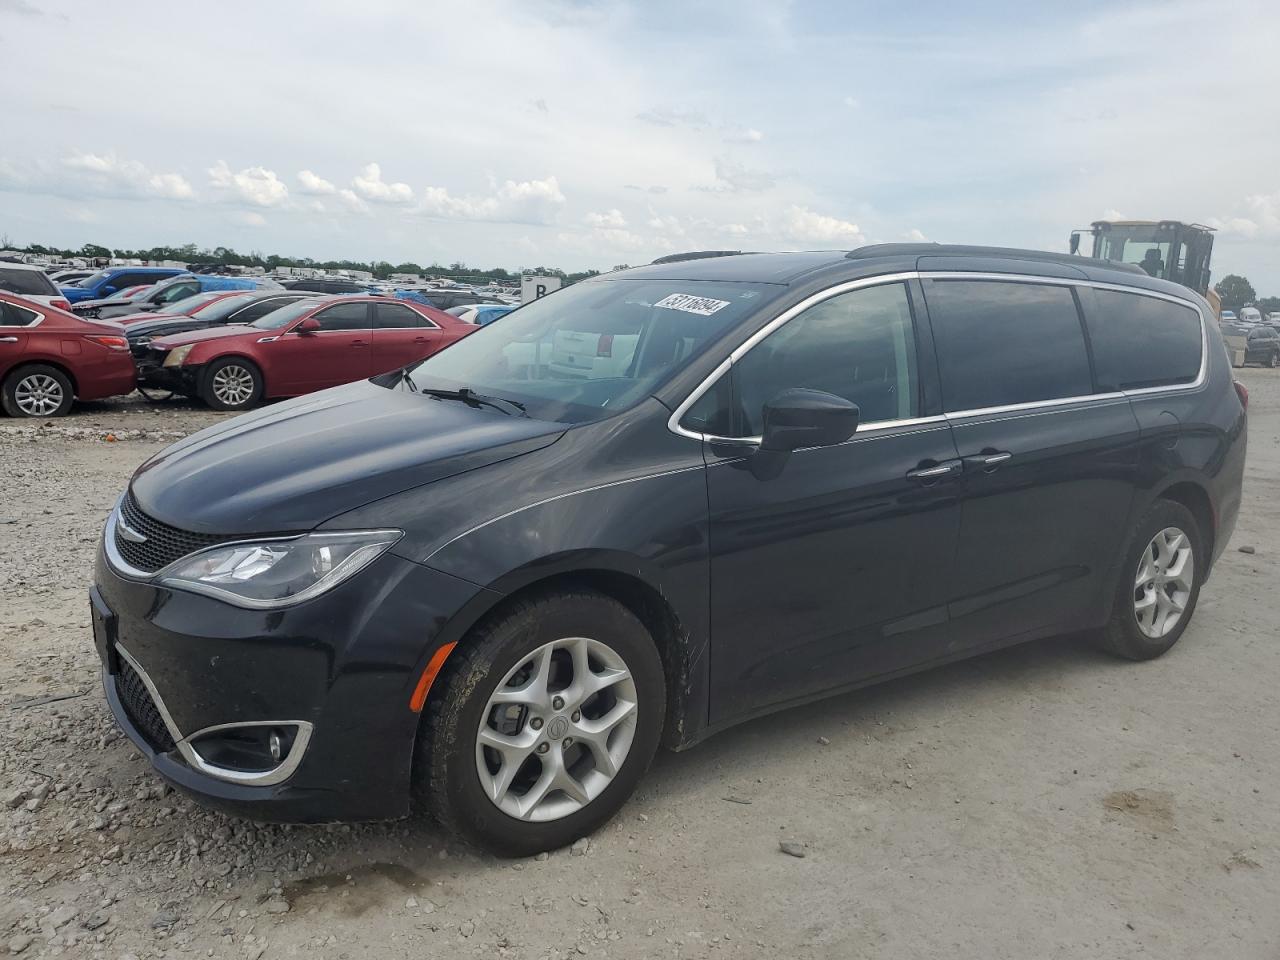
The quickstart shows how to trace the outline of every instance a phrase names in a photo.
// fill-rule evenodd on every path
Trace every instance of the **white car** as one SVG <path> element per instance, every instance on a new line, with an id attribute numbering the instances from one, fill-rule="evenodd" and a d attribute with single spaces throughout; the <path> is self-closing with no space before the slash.
<path id="1" fill-rule="evenodd" d="M 0 290 L 48 305 L 67 310 L 71 309 L 68 301 L 41 268 L 33 265 L 5 262 L 0 262 Z"/>
<path id="2" fill-rule="evenodd" d="M 1252 324 L 1261 323 L 1263 318 L 1260 310 L 1255 307 L 1245 307 L 1240 310 L 1239 319 L 1241 323 Z"/>

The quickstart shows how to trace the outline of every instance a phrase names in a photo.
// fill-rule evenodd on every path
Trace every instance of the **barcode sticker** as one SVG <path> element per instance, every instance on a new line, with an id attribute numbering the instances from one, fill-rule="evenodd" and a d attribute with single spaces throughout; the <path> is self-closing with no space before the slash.
<path id="1" fill-rule="evenodd" d="M 709 316 L 731 304 L 727 301 L 686 294 L 672 294 L 657 302 L 655 307 L 677 310 L 704 316 Z"/>

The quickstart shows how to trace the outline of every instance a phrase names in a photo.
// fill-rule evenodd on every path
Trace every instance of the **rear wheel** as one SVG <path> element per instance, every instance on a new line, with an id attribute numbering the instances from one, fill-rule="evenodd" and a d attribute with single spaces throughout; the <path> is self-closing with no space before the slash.
<path id="1" fill-rule="evenodd" d="M 34 364 L 14 370 L 5 379 L 0 391 L 0 400 L 6 413 L 13 417 L 41 418 L 63 416 L 69 412 L 73 402 L 74 392 L 69 378 L 61 371 L 54 367 L 41 364 Z"/>
<path id="2" fill-rule="evenodd" d="M 201 389 L 201 397 L 211 407 L 218 410 L 245 410 L 257 405 L 263 393 L 263 380 L 261 372 L 251 361 L 237 357 L 224 357 L 210 363 L 204 373 Z"/>
<path id="3" fill-rule="evenodd" d="M 1206 563 L 1200 533 L 1194 517 L 1186 507 L 1176 502 L 1161 500 L 1154 503 L 1137 525 L 1132 536 L 1110 620 L 1102 632 L 1101 643 L 1109 652 L 1133 660 L 1151 659 L 1166 652 L 1178 641 L 1193 615 Z"/>
<path id="4" fill-rule="evenodd" d="M 652 638 L 631 611 L 609 598 L 586 590 L 524 601 L 462 642 L 447 662 L 447 671 L 433 687 L 419 740 L 419 790 L 436 817 L 449 829 L 499 855 L 521 856 L 561 847 L 601 826 L 621 808 L 652 760 L 660 737 L 665 709 L 664 673 Z"/>

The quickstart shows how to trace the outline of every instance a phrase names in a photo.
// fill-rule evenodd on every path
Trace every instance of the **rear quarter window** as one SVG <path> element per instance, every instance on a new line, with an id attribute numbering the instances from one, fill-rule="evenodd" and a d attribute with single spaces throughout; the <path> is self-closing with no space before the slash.
<path id="1" fill-rule="evenodd" d="M 1200 316 L 1194 308 L 1138 294 L 1096 289 L 1093 293 L 1094 307 L 1088 314 L 1087 323 L 1099 386 L 1103 390 L 1139 389 L 1193 382 L 1199 374 L 1203 342 Z"/>
<path id="2" fill-rule="evenodd" d="M 926 281 L 925 292 L 938 355 L 944 410 L 953 412 L 1089 395 L 1094 391 L 1088 353 L 1074 295 L 1069 286 L 1003 281 L 939 280 Z"/>

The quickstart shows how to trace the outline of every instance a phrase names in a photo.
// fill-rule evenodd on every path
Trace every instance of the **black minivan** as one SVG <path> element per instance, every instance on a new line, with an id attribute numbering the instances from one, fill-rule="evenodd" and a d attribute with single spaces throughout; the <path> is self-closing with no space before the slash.
<path id="1" fill-rule="evenodd" d="M 851 253 L 741 254 L 665 263 L 595 277 L 538 300 L 406 370 L 271 406 L 194 434 L 142 464 L 107 521 L 90 601 L 107 697 L 118 723 L 167 780 L 211 805 L 256 818 L 313 820 L 397 817 L 417 802 L 459 833 L 500 854 L 526 854 L 562 845 L 602 824 L 626 801 L 660 744 L 680 750 L 731 724 L 790 705 L 1032 638 L 1089 630 L 1112 652 L 1137 661 L 1165 653 L 1187 628 L 1200 590 L 1237 521 L 1246 444 L 1245 401 L 1206 303 L 1191 291 L 1123 265 L 1030 251 L 920 244 L 872 246 Z"/>

